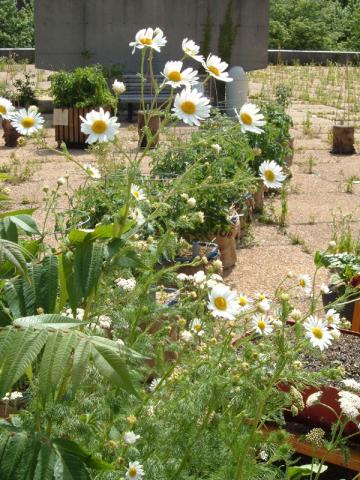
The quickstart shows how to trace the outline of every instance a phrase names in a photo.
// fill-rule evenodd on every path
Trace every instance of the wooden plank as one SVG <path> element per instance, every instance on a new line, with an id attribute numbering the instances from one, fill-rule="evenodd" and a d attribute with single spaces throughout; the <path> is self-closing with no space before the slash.
<path id="1" fill-rule="evenodd" d="M 77 109 L 71 108 L 69 109 L 68 118 L 68 124 L 69 134 L 68 139 L 70 143 L 73 143 L 74 141 L 74 111 Z"/>
<path id="2" fill-rule="evenodd" d="M 325 462 L 340 466 L 360 473 L 360 448 L 349 448 L 349 458 L 348 463 L 339 449 L 331 452 L 321 447 L 314 447 L 307 443 L 299 439 L 298 435 L 291 433 L 289 438 L 289 442 L 296 452 L 307 456 L 325 460 Z M 277 429 L 278 427 L 274 425 L 267 424 L 262 430 L 265 435 L 269 434 Z M 360 475 L 356 477 L 360 479 Z"/>
<path id="3" fill-rule="evenodd" d="M 80 120 L 79 115 L 81 114 L 79 109 L 74 109 L 73 121 L 74 135 L 74 143 L 80 143 L 80 130 L 79 132 L 80 126 Z"/>
<path id="4" fill-rule="evenodd" d="M 360 302 L 356 301 L 358 302 L 355 302 L 354 307 L 352 323 L 352 331 L 359 332 L 360 332 Z"/>

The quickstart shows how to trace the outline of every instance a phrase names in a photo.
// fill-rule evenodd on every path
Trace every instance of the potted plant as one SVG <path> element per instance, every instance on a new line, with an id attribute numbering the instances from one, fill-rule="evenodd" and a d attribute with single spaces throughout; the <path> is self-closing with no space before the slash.
<path id="1" fill-rule="evenodd" d="M 335 302 L 340 303 L 340 311 L 341 315 L 351 322 L 353 327 L 357 327 L 358 321 L 355 326 L 354 315 L 356 310 L 357 301 L 360 297 L 360 257 L 355 253 L 323 253 L 317 252 L 315 259 L 317 266 L 322 266 L 328 269 L 331 275 L 329 287 L 329 291 L 322 293 L 323 303 L 325 307 L 334 304 Z"/>
<path id="2" fill-rule="evenodd" d="M 10 147 L 17 147 L 17 141 L 20 135 L 17 131 L 11 124 L 10 118 L 15 109 L 11 101 L 4 97 L 0 97 L 0 117 L 2 120 L 2 126 L 4 134 L 3 136 L 5 141 L 5 146 Z"/>
<path id="3" fill-rule="evenodd" d="M 54 115 L 55 135 L 59 148 L 63 141 L 68 147 L 77 148 L 85 148 L 86 135 L 81 132 L 81 123 L 80 116 L 84 117 L 88 113 L 94 109 L 102 108 L 109 111 L 116 106 L 116 98 L 111 92 L 109 88 L 101 66 L 97 65 L 80 67 L 71 72 L 63 71 L 55 73 L 50 76 L 51 85 L 50 90 L 54 103 Z"/>

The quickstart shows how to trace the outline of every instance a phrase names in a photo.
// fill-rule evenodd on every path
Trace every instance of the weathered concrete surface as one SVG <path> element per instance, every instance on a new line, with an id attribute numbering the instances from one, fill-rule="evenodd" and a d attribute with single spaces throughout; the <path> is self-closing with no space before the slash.
<path id="1" fill-rule="evenodd" d="M 131 54 L 129 42 L 133 40 L 137 31 L 148 26 L 161 27 L 169 40 L 161 55 L 155 55 L 155 68 L 158 73 L 167 60 L 182 58 L 181 42 L 184 37 L 190 38 L 201 44 L 208 11 L 212 26 L 211 49 L 215 54 L 218 50 L 219 32 L 230 0 L 65 0 L 35 0 L 35 30 L 36 64 L 38 68 L 52 69 L 71 68 L 81 65 L 99 63 L 106 65 L 121 64 L 125 73 L 137 73 L 139 66 L 139 56 Z M 246 71 L 267 67 L 269 0 L 233 0 L 233 22 L 238 26 L 231 64 L 243 66 Z"/>

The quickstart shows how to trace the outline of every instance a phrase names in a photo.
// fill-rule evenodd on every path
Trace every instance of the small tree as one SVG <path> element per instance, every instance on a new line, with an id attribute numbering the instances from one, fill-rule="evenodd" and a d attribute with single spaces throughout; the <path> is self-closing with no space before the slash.
<path id="1" fill-rule="evenodd" d="M 1 27 L 0 32 L 0 48 L 15 47 L 30 47 L 34 46 L 34 15 L 32 2 L 24 2 L 18 10 L 16 0 L 0 0 L 0 23 Z"/>

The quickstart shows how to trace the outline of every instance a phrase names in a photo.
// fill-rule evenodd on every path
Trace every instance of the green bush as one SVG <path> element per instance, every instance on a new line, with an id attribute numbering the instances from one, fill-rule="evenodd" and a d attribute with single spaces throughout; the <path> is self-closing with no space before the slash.
<path id="1" fill-rule="evenodd" d="M 116 99 L 111 93 L 108 86 L 101 66 L 97 65 L 80 67 L 70 72 L 62 71 L 52 74 L 50 78 L 51 84 L 50 92 L 53 97 L 55 106 L 62 108 L 75 107 L 75 108 L 98 107 L 111 107 L 115 106 Z"/>
<path id="2" fill-rule="evenodd" d="M 14 47 L 12 48 L 30 47 L 34 46 L 34 19 L 33 2 L 24 2 L 24 6 L 18 9 L 16 0 L 0 0 L 0 48 Z"/>

